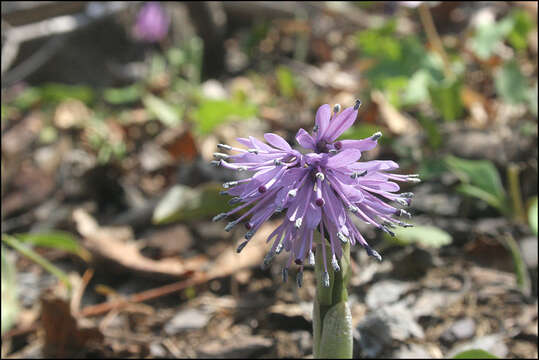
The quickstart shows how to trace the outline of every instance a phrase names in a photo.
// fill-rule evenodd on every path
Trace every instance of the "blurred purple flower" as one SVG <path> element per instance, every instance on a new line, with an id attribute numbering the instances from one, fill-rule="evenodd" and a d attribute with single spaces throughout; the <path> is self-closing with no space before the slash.
<path id="1" fill-rule="evenodd" d="M 313 232 L 318 228 L 323 238 L 327 238 L 331 246 L 331 264 L 335 270 L 339 270 L 338 260 L 342 255 L 342 244 L 348 242 L 352 245 L 358 243 L 365 248 L 368 254 L 381 261 L 381 256 L 368 245 L 351 218 L 352 214 L 387 233 L 394 235 L 390 229 L 393 225 L 412 226 L 394 218 L 405 215 L 410 216 L 406 211 L 387 204 L 382 198 L 405 206 L 409 205 L 412 193 L 395 194 L 400 188 L 394 181 L 420 182 L 418 175 L 403 175 L 388 173 L 398 168 L 396 162 L 379 160 L 358 162 L 362 152 L 375 148 L 381 135 L 380 131 L 365 139 L 336 141 L 338 137 L 355 122 L 360 104 L 358 99 L 354 106 L 341 110 L 337 104 L 332 111 L 328 104 L 323 105 L 317 110 L 316 121 L 312 136 L 302 128 L 296 135 L 297 143 L 311 152 L 304 154 L 294 149 L 281 137 L 272 133 L 263 134 L 267 144 L 252 137 L 236 139 L 249 149 L 244 149 L 218 144 L 220 149 L 238 152 L 235 156 L 215 152 L 215 165 L 239 171 L 254 171 L 254 175 L 248 179 L 233 181 L 223 184 L 225 194 L 233 195 L 230 204 L 243 203 L 229 212 L 216 215 L 213 220 L 217 221 L 230 216 L 243 209 L 249 209 L 226 226 L 225 230 L 229 231 L 237 224 L 244 221 L 247 231 L 244 242 L 239 245 L 238 252 L 242 250 L 260 227 L 266 221 L 275 213 L 286 211 L 285 219 L 268 238 L 268 242 L 273 239 L 273 245 L 264 260 L 264 266 L 268 265 L 275 255 L 286 249 L 290 254 L 283 272 L 284 278 L 293 260 L 299 267 L 301 276 L 304 262 L 314 264 L 313 245 Z M 325 273 L 323 279 L 324 286 L 329 286 L 329 277 L 324 259 Z M 302 284 L 299 276 L 297 284 Z"/>
<path id="2" fill-rule="evenodd" d="M 162 40 L 167 35 L 170 23 L 170 18 L 161 5 L 157 2 L 147 2 L 140 10 L 137 17 L 136 23 L 133 30 L 135 37 L 144 41 L 151 42 L 157 42 Z"/>

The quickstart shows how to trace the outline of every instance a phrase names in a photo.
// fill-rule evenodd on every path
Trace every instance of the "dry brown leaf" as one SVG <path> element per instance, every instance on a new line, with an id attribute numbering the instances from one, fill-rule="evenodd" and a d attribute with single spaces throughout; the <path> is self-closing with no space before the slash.
<path id="1" fill-rule="evenodd" d="M 41 300 L 42 304 L 42 311 L 41 322 L 45 335 L 45 341 L 44 352 L 46 357 L 65 358 L 76 355 L 86 348 L 91 343 L 98 343 L 104 340 L 103 334 L 96 327 L 83 327 L 71 313 L 69 302 L 49 294 L 43 296 Z"/>
<path id="2" fill-rule="evenodd" d="M 80 208 L 73 211 L 73 217 L 77 225 L 77 229 L 84 238 L 84 242 L 86 247 L 95 254 L 128 269 L 140 272 L 146 275 L 154 276 L 177 277 L 190 274 L 192 272 L 200 269 L 203 265 L 207 263 L 207 259 L 203 256 L 194 257 L 186 260 L 181 260 L 177 258 L 166 258 L 158 260 L 153 260 L 142 255 L 139 251 L 138 244 L 133 241 L 133 235 L 131 229 L 127 227 L 102 227 L 84 210 Z"/>
<path id="3" fill-rule="evenodd" d="M 417 122 L 413 119 L 400 112 L 392 105 L 387 100 L 383 94 L 380 91 L 376 90 L 371 93 L 372 100 L 379 106 L 380 117 L 383 122 L 389 129 L 393 133 L 398 135 L 407 134 L 414 134 L 418 132 L 420 128 Z"/>

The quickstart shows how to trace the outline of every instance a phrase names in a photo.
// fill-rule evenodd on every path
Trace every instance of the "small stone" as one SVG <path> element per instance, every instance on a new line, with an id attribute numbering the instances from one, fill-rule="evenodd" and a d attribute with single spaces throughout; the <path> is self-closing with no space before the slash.
<path id="1" fill-rule="evenodd" d="M 463 351 L 471 349 L 481 349 L 486 351 L 500 358 L 505 358 L 508 353 L 508 349 L 504 341 L 505 335 L 498 333 L 477 338 L 471 341 L 456 346 L 444 357 L 449 358 L 453 358 L 457 354 Z"/>
<path id="2" fill-rule="evenodd" d="M 412 344 L 405 344 L 400 347 L 393 355 L 394 358 L 403 359 L 422 359 L 433 358 L 430 354 L 427 349 L 420 345 L 415 344 L 411 343 Z"/>
<path id="3" fill-rule="evenodd" d="M 386 280 L 384 281 L 376 282 L 368 291 L 366 297 L 366 302 L 370 309 L 375 309 L 380 307 L 380 306 L 393 303 L 399 300 L 400 296 L 407 291 L 411 287 L 411 283 L 406 282 L 402 281 Z"/>
<path id="4" fill-rule="evenodd" d="M 537 268 L 538 264 L 538 237 L 528 237 L 521 240 L 520 245 L 521 250 L 524 261 L 529 268 Z"/>
<path id="5" fill-rule="evenodd" d="M 169 321 L 165 324 L 164 329 L 166 334 L 170 335 L 174 335 L 183 331 L 191 330 L 195 330 L 203 328 L 208 323 L 209 319 L 209 314 L 203 311 L 195 309 L 190 309 L 181 312 L 176 315 Z"/>
<path id="6" fill-rule="evenodd" d="M 471 338 L 475 333 L 476 328 L 475 321 L 470 318 L 465 318 L 460 320 L 459 320 L 454 323 L 443 333 L 441 337 L 444 342 L 451 343 L 457 341 Z"/>

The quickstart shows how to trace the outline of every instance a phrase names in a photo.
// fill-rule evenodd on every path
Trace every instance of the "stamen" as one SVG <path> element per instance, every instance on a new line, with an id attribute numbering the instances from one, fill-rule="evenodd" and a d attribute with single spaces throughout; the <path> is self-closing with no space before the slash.
<path id="1" fill-rule="evenodd" d="M 213 160 L 209 163 L 211 163 L 211 165 L 213 165 L 217 167 L 220 167 L 221 165 L 221 160 Z"/>
<path id="2" fill-rule="evenodd" d="M 297 218 L 299 219 L 296 219 L 295 223 L 295 227 L 299 229 L 301 227 L 302 223 L 302 218 Z"/>
<path id="3" fill-rule="evenodd" d="M 358 177 L 362 177 L 366 175 L 368 171 L 366 170 L 364 170 L 360 172 L 354 172 L 351 174 L 351 178 L 354 179 Z"/>
<path id="4" fill-rule="evenodd" d="M 325 177 L 323 173 L 321 172 L 317 172 L 315 176 L 317 176 L 315 177 L 321 181 L 324 181 Z"/>
<path id="5" fill-rule="evenodd" d="M 230 158 L 231 157 L 227 154 L 221 153 L 215 152 L 217 153 L 213 153 L 213 157 L 217 159 L 218 160 L 222 159 L 226 160 Z"/>
<path id="6" fill-rule="evenodd" d="M 412 198 L 414 197 L 414 193 L 412 192 L 405 192 L 400 194 L 400 197 L 405 198 Z"/>
<path id="7" fill-rule="evenodd" d="M 315 258 L 314 254 L 312 250 L 309 250 L 309 254 L 308 256 L 309 260 L 308 261 L 310 265 L 315 265 Z"/>
<path id="8" fill-rule="evenodd" d="M 331 154 L 335 154 L 339 152 L 335 149 L 330 149 L 328 152 Z"/>
<path id="9" fill-rule="evenodd" d="M 248 239 L 247 241 L 245 241 L 238 246 L 236 251 L 238 252 L 236 253 L 240 253 L 247 244 L 248 243 Z"/>
<path id="10" fill-rule="evenodd" d="M 382 137 L 382 133 L 381 132 L 377 132 L 375 133 L 371 136 L 371 140 L 376 141 L 380 138 Z"/>
<path id="11" fill-rule="evenodd" d="M 361 105 L 361 100 L 357 99 L 355 102 L 354 106 L 354 110 L 358 110 Z"/>
<path id="12" fill-rule="evenodd" d="M 339 232 L 338 231 L 337 236 L 341 241 L 344 245 L 345 244 L 348 242 L 348 238 L 341 232 Z"/>
<path id="13" fill-rule="evenodd" d="M 224 144 L 218 144 L 217 147 L 224 150 L 231 150 L 232 148 L 231 146 Z"/>
<path id="14" fill-rule="evenodd" d="M 327 288 L 330 287 L 330 282 L 329 273 L 326 271 L 325 271 L 322 276 L 322 282 L 323 286 Z"/>
<path id="15" fill-rule="evenodd" d="M 253 229 L 249 230 L 245 235 L 244 238 L 248 240 L 250 240 L 254 234 L 255 233 L 255 229 Z"/>
<path id="16" fill-rule="evenodd" d="M 303 284 L 303 272 L 301 269 L 297 274 L 296 280 L 297 284 L 298 287 L 301 288 Z"/>
<path id="17" fill-rule="evenodd" d="M 259 150 L 257 149 L 249 149 L 247 150 L 249 153 L 258 154 L 259 152 Z"/>
<path id="18" fill-rule="evenodd" d="M 333 111 L 335 114 L 339 113 L 341 109 L 341 105 L 339 104 L 335 104 L 333 110 Z"/>
<path id="19" fill-rule="evenodd" d="M 297 194 L 297 189 L 293 189 L 288 192 L 288 196 L 294 198 Z"/>
<path id="20" fill-rule="evenodd" d="M 331 261 L 331 264 L 335 272 L 336 270 L 336 272 L 340 271 L 340 268 L 337 260 L 335 255 L 334 253 Z"/>
<path id="21" fill-rule="evenodd" d="M 237 225 L 237 221 L 232 221 L 228 223 L 225 228 L 225 231 L 230 232 L 235 225 Z"/>
<path id="22" fill-rule="evenodd" d="M 379 261 L 381 262 L 382 260 L 382 258 L 380 254 L 376 251 L 369 247 L 366 247 L 365 249 L 368 255 L 374 257 Z"/>
<path id="23" fill-rule="evenodd" d="M 225 213 L 221 213 L 213 217 L 212 221 L 215 222 L 219 221 L 227 217 L 227 214 Z"/>
<path id="24" fill-rule="evenodd" d="M 235 197 L 231 199 L 228 202 L 229 205 L 233 205 L 238 203 L 242 201 L 243 200 L 239 197 Z"/>
<path id="25" fill-rule="evenodd" d="M 227 189 L 233 186 L 236 186 L 238 183 L 238 181 L 232 181 L 228 182 L 222 184 L 223 188 Z"/>

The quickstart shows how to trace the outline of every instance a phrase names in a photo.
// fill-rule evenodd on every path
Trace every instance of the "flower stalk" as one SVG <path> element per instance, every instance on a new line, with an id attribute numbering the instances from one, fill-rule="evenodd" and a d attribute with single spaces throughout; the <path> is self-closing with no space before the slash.
<path id="1" fill-rule="evenodd" d="M 316 233 L 317 240 L 315 269 L 316 285 L 316 293 L 313 305 L 313 354 L 315 358 L 352 358 L 353 353 L 352 322 L 351 312 L 347 303 L 348 295 L 347 288 L 350 275 L 350 243 L 343 244 L 343 254 L 338 262 L 338 270 L 332 266 L 328 266 L 326 271 L 323 264 L 332 261 L 330 247 L 327 240 L 321 238 L 320 233 Z M 329 275 L 329 284 L 326 282 Z"/>

